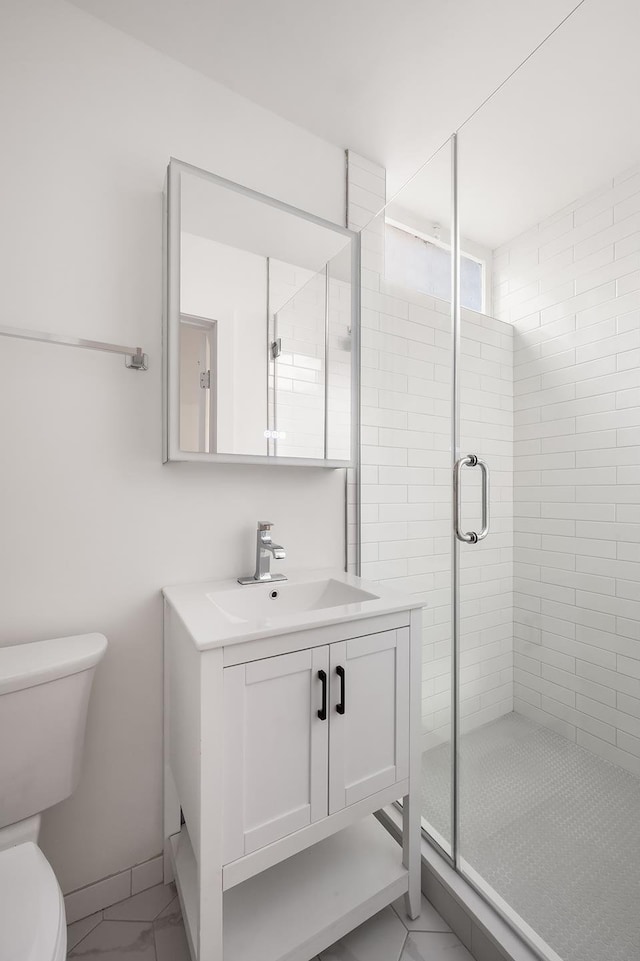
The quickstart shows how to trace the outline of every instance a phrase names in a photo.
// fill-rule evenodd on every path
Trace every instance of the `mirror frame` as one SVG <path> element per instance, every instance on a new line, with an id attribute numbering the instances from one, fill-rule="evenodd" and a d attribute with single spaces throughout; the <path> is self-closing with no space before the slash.
<path id="1" fill-rule="evenodd" d="M 163 393 L 163 462 L 189 462 L 346 468 L 356 466 L 359 446 L 360 354 L 360 233 L 349 229 L 212 173 L 171 157 L 167 170 L 163 200 L 163 363 L 162 367 Z M 338 459 L 287 457 L 253 454 L 214 453 L 184 451 L 180 449 L 179 368 L 180 302 L 180 277 L 181 179 L 182 173 L 188 173 L 343 235 L 351 244 L 351 302 L 352 330 L 351 385 L 351 441 L 350 460 Z"/>

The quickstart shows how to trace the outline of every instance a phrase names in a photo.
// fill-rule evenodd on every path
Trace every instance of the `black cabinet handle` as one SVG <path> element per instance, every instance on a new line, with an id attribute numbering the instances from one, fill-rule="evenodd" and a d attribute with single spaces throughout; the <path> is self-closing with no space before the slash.
<path id="1" fill-rule="evenodd" d="M 340 679 L 340 701 L 336 706 L 336 712 L 344 716 L 346 703 L 345 698 L 345 669 L 341 666 L 336 666 L 336 673 Z"/>
<path id="2" fill-rule="evenodd" d="M 322 684 L 322 706 L 317 713 L 319 719 L 325 721 L 327 718 L 327 676 L 325 671 L 321 669 L 318 672 L 318 677 Z"/>

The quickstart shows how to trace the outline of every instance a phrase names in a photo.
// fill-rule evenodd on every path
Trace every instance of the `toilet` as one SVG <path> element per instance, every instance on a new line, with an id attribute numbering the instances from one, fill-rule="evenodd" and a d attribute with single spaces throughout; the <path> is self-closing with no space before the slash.
<path id="1" fill-rule="evenodd" d="M 83 751 L 87 710 L 95 667 L 104 655 L 108 643 L 102 634 L 92 633 L 0 648 L 0 961 L 63 961 L 66 957 L 66 920 L 62 892 L 52 869 L 37 844 L 42 812 L 70 795 L 78 783 Z"/>

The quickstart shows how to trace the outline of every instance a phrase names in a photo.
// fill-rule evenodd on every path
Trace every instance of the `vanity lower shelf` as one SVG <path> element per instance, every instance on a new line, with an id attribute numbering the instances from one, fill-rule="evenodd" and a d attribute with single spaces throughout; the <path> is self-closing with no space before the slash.
<path id="1" fill-rule="evenodd" d="M 409 873 L 402 863 L 402 849 L 375 817 L 370 815 L 229 890 L 223 896 L 224 961 L 307 961 L 407 891 Z M 185 827 L 171 839 L 173 866 L 188 935 L 193 949 L 198 932 L 197 865 Z"/>

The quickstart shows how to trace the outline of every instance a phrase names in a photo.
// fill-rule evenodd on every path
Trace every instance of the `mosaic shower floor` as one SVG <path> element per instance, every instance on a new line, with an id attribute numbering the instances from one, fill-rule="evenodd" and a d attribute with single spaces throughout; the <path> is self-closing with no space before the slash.
<path id="1" fill-rule="evenodd" d="M 640 961 L 640 778 L 517 714 L 509 714 L 463 737 L 461 747 L 461 856 L 564 961 Z M 423 816 L 445 837 L 450 837 L 450 747 L 444 744 L 423 755 Z"/>

